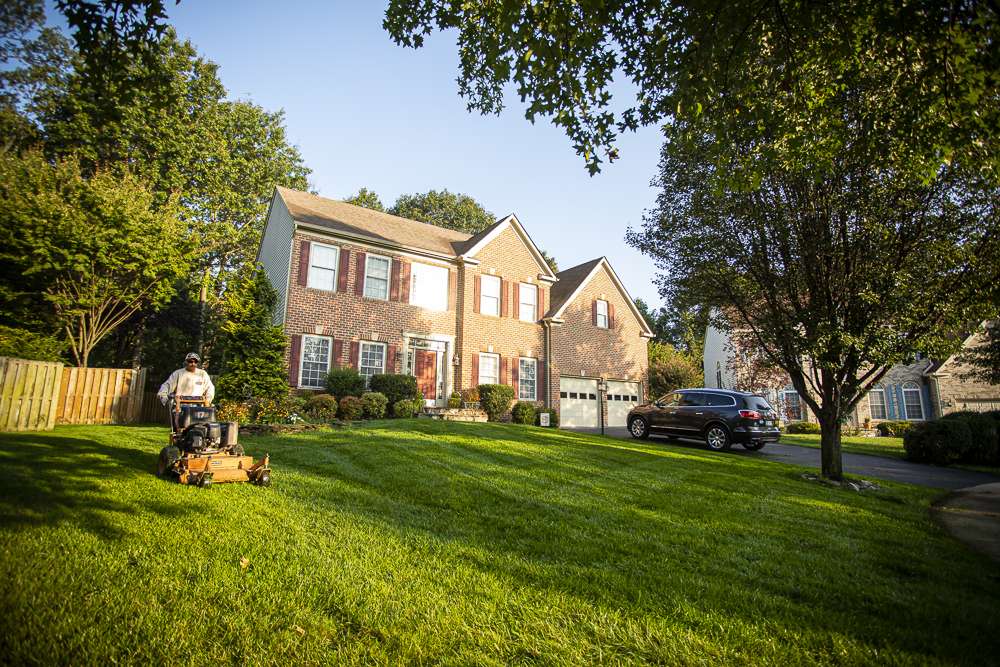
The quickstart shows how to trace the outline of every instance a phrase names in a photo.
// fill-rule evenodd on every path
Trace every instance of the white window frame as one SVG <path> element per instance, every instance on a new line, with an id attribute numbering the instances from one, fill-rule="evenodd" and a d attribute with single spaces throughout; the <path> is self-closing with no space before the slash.
<path id="1" fill-rule="evenodd" d="M 371 341 L 359 341 L 358 356 L 358 371 L 365 379 L 366 387 L 369 385 L 371 377 L 378 374 L 383 374 L 386 372 L 387 356 L 387 347 L 386 343 Z M 373 347 L 380 347 L 382 351 L 381 357 L 382 361 L 381 368 L 369 366 L 367 368 L 375 369 L 380 372 L 374 372 L 369 375 L 363 370 L 366 368 L 363 363 L 364 359 L 365 346 Z"/>
<path id="2" fill-rule="evenodd" d="M 376 254 L 368 253 L 365 259 L 364 283 L 362 293 L 365 298 L 388 301 L 391 293 L 392 269 L 392 258 L 385 256 Z M 369 265 L 372 259 L 383 260 L 387 262 L 386 281 L 386 290 L 385 297 L 373 296 L 368 294 L 369 269 Z"/>
<path id="3" fill-rule="evenodd" d="M 537 359 L 533 358 L 521 357 L 518 360 L 518 385 L 517 390 L 518 396 L 518 400 L 537 401 L 538 369 Z M 522 384 L 524 381 L 524 373 L 523 369 L 525 364 L 530 365 L 534 370 L 530 396 L 522 393 Z"/>
<path id="4" fill-rule="evenodd" d="M 481 275 L 480 280 L 480 300 L 479 309 L 481 314 L 496 316 L 500 316 L 502 282 L 500 276 L 490 275 Z M 488 283 L 492 284 L 495 280 L 496 291 L 495 296 L 491 295 L 487 295 L 487 291 L 486 287 Z M 495 299 L 495 313 L 492 308 L 488 311 L 485 305 L 487 299 L 491 300 Z"/>
<path id="5" fill-rule="evenodd" d="M 450 283 L 450 272 L 448 268 L 433 264 L 411 262 L 410 295 L 410 304 L 429 310 L 441 312 L 448 310 Z M 417 301 L 418 295 L 428 288 L 421 290 L 418 286 L 418 275 L 422 272 L 419 267 L 425 267 L 443 272 L 444 276 L 443 295 L 438 293 L 436 301 L 432 300 L 421 302 Z"/>
<path id="6" fill-rule="evenodd" d="M 307 287 L 327 291 L 336 291 L 339 274 L 340 249 L 338 246 L 314 242 L 310 242 L 309 265 L 307 271 Z M 333 267 L 320 266 L 315 263 L 317 253 L 315 252 L 318 248 L 333 250 L 334 254 Z M 332 272 L 332 279 L 329 286 L 319 284 L 318 272 L 313 269 L 324 272 L 328 271 Z"/>
<path id="7" fill-rule="evenodd" d="M 325 379 L 325 375 L 329 373 L 333 359 L 333 342 L 331 338 L 326 336 L 303 334 L 301 341 L 301 348 L 299 352 L 299 363 L 298 388 L 306 388 L 310 389 L 323 388 L 326 386 L 325 380 L 318 385 L 307 385 L 303 383 L 306 358 L 305 349 L 308 339 L 327 341 L 327 360 L 325 372 L 320 375 Z"/>
<path id="8" fill-rule="evenodd" d="M 500 384 L 500 362 L 499 355 L 494 353 L 479 353 L 478 375 L 477 380 L 477 385 L 488 384 Z M 484 367 L 483 360 L 488 359 L 495 363 L 495 375 L 491 376 L 484 376 L 483 371 Z M 484 381 L 484 378 L 494 380 L 491 382 Z"/>
<path id="9" fill-rule="evenodd" d="M 923 421 L 925 420 L 921 389 L 915 382 L 908 382 L 903 384 L 902 389 L 903 399 L 902 404 L 904 419 L 910 421 Z M 920 417 L 911 417 L 907 405 L 907 395 L 908 391 L 917 394 L 917 403 L 920 407 Z"/>
<path id="10" fill-rule="evenodd" d="M 596 325 L 600 328 L 609 329 L 609 306 L 607 301 L 605 300 L 598 299 L 596 309 Z M 604 311 L 602 314 L 601 310 L 602 304 Z M 603 324 L 602 323 L 602 317 L 604 317 Z"/>
<path id="11" fill-rule="evenodd" d="M 801 397 L 795 389 L 786 389 L 781 392 L 782 411 L 781 418 L 787 421 L 805 421 L 805 416 L 803 406 L 803 402 Z M 794 395 L 797 407 L 797 418 L 793 419 L 789 416 L 789 407 L 788 396 Z"/>
<path id="12" fill-rule="evenodd" d="M 532 322 L 536 321 L 536 314 L 538 298 L 538 289 L 536 285 L 528 283 L 520 283 L 518 291 L 519 293 L 518 305 L 519 313 L 519 320 L 523 321 Z M 526 293 L 531 293 L 533 296 L 530 304 L 526 302 L 524 297 Z M 526 309 L 525 306 L 531 306 Z"/>
<path id="13" fill-rule="evenodd" d="M 888 418 L 888 414 L 885 387 L 879 386 L 871 388 L 868 394 L 870 419 L 875 420 L 884 420 Z M 873 399 L 873 397 L 876 393 L 881 395 L 881 405 L 880 405 L 882 416 L 876 416 L 875 413 L 876 404 Z"/>

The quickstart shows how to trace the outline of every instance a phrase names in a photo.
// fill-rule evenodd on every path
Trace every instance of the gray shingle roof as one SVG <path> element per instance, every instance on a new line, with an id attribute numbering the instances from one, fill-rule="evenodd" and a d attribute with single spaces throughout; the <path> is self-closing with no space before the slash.
<path id="1" fill-rule="evenodd" d="M 566 302 L 597 265 L 602 261 L 604 257 L 600 257 L 556 273 L 558 281 L 552 285 L 550 292 L 550 307 L 546 316 L 550 317 L 561 309 Z"/>

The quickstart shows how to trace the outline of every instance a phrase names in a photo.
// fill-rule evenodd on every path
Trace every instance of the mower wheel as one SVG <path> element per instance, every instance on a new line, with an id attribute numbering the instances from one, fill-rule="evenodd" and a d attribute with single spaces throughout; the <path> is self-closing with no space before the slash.
<path id="1" fill-rule="evenodd" d="M 163 448 L 160 453 L 157 466 L 157 476 L 161 478 L 169 478 L 174 472 L 173 467 L 180 458 L 180 453 L 178 448 L 171 445 Z"/>
<path id="2" fill-rule="evenodd" d="M 233 455 L 238 456 L 244 456 L 245 454 L 244 449 L 241 444 L 237 443 L 233 447 L 231 451 Z"/>
<path id="3" fill-rule="evenodd" d="M 205 489 L 209 488 L 212 484 L 212 480 L 211 476 L 207 475 L 203 475 L 199 480 L 198 484 L 199 488 Z"/>
<path id="4" fill-rule="evenodd" d="M 271 480 L 270 475 L 270 471 L 266 470 L 259 473 L 254 480 L 254 483 L 259 486 L 265 487 L 270 486 Z"/>

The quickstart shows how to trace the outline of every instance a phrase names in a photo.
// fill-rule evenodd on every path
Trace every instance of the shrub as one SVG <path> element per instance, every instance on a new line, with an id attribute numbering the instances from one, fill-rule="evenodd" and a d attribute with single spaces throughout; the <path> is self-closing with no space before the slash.
<path id="1" fill-rule="evenodd" d="M 245 424 L 250 422 L 250 408 L 247 402 L 243 402 L 227 400 L 221 400 L 218 405 L 216 414 L 217 418 L 220 422 L 236 422 L 240 424 Z"/>
<path id="2" fill-rule="evenodd" d="M 255 398 L 248 401 L 249 415 L 251 423 L 270 424 L 282 424 L 301 420 L 299 413 L 303 411 L 304 399 L 285 395 L 279 398 Z"/>
<path id="3" fill-rule="evenodd" d="M 552 427 L 558 427 L 559 423 L 559 417 L 558 412 L 554 409 L 541 409 L 537 411 L 536 418 L 536 424 L 541 426 L 541 415 L 547 413 L 548 413 L 550 417 L 550 421 L 549 425 Z"/>
<path id="4" fill-rule="evenodd" d="M 462 395 L 458 392 L 453 392 L 448 400 L 447 407 L 451 409 L 456 409 L 462 407 Z"/>
<path id="5" fill-rule="evenodd" d="M 0 356 L 43 361 L 61 361 L 61 356 L 66 348 L 66 343 L 58 338 L 45 334 L 33 332 L 25 329 L 0 326 Z"/>
<path id="6" fill-rule="evenodd" d="M 507 385 L 497 384 L 483 384 L 478 386 L 478 391 L 480 398 L 480 407 L 487 413 L 489 421 L 499 421 L 510 412 L 511 404 L 514 399 L 514 392 L 513 388 Z"/>
<path id="7" fill-rule="evenodd" d="M 478 387 L 474 387 L 472 388 L 468 388 L 461 391 L 461 398 L 464 403 L 480 403 L 480 397 Z"/>
<path id="8" fill-rule="evenodd" d="M 334 396 L 347 397 L 359 397 L 365 390 L 365 379 L 357 370 L 350 368 L 334 368 L 327 375 L 326 382 L 329 393 Z"/>
<path id="9" fill-rule="evenodd" d="M 346 396 L 340 399 L 339 406 L 339 412 L 340 418 L 346 421 L 352 421 L 361 418 L 363 414 L 363 406 L 360 398 L 353 396 Z"/>
<path id="10" fill-rule="evenodd" d="M 422 399 L 422 395 L 419 390 L 414 376 L 398 374 L 380 374 L 371 377 L 370 388 L 372 392 L 380 392 L 386 397 L 389 404 L 394 406 L 398 401 L 408 399 Z"/>
<path id="11" fill-rule="evenodd" d="M 511 411 L 513 422 L 518 424 L 533 425 L 536 420 L 536 408 L 533 403 L 525 402 L 518 402 L 513 407 Z"/>
<path id="12" fill-rule="evenodd" d="M 370 419 L 380 419 L 385 417 L 388 403 L 387 397 L 382 392 L 365 392 L 361 397 L 361 401 L 364 417 Z"/>
<path id="13" fill-rule="evenodd" d="M 972 448 L 972 431 L 964 420 L 957 419 L 953 420 L 939 420 L 917 424 L 904 434 L 904 446 L 907 460 L 945 465 L 966 459 Z"/>
<path id="14" fill-rule="evenodd" d="M 309 417 L 319 420 L 328 421 L 335 419 L 338 411 L 338 403 L 337 398 L 329 394 L 321 393 L 307 398 L 304 410 Z"/>
<path id="15" fill-rule="evenodd" d="M 886 437 L 903 437 L 905 433 L 913 427 L 913 422 L 901 420 L 897 421 L 883 421 L 877 424 L 876 428 L 881 436 Z"/>
<path id="16" fill-rule="evenodd" d="M 398 418 L 413 418 L 420 410 L 423 406 L 423 401 L 418 399 L 402 399 L 393 404 L 393 414 Z"/>
<path id="17" fill-rule="evenodd" d="M 965 422 L 969 427 L 971 435 L 970 449 L 962 462 L 992 465 L 1000 465 L 1000 423 L 987 413 L 981 413 L 969 411 L 963 411 L 948 414 L 941 420 Z"/>
<path id="18" fill-rule="evenodd" d="M 804 421 L 796 421 L 792 422 L 789 422 L 786 427 L 786 432 L 790 434 L 817 434 L 821 433 L 820 426 L 816 423 Z"/>

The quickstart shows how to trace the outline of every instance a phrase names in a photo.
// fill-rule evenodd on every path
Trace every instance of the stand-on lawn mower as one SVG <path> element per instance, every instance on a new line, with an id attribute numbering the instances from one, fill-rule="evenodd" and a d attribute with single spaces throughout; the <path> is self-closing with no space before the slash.
<path id="1" fill-rule="evenodd" d="M 207 405 L 203 398 L 184 396 L 170 399 L 171 443 L 162 449 L 159 456 L 157 471 L 159 477 L 205 488 L 216 482 L 252 482 L 263 487 L 270 484 L 269 456 L 265 455 L 259 462 L 254 463 L 253 458 L 244 454 L 243 447 L 237 442 L 238 428 L 237 423 L 220 423 L 216 421 L 214 407 Z"/>

